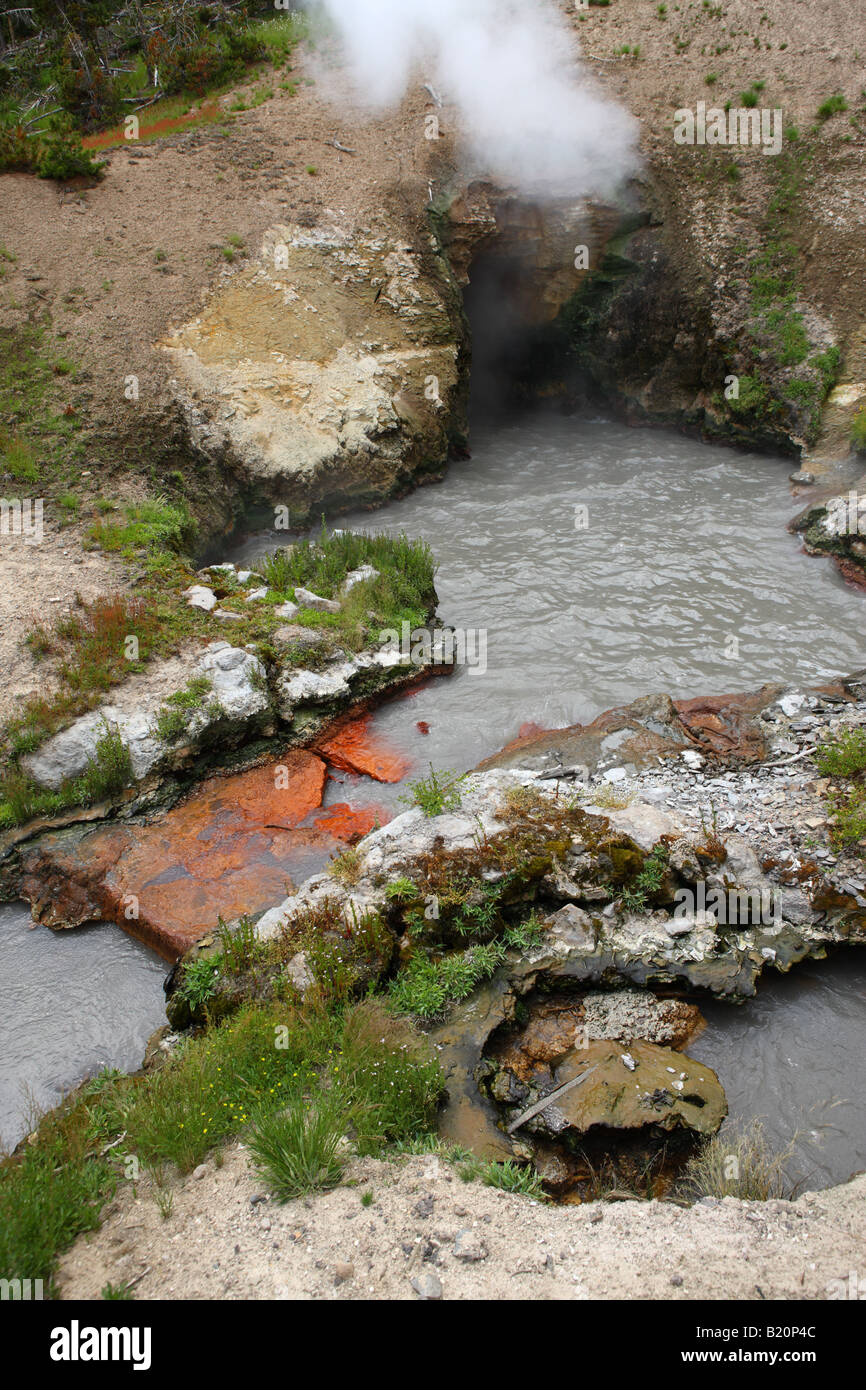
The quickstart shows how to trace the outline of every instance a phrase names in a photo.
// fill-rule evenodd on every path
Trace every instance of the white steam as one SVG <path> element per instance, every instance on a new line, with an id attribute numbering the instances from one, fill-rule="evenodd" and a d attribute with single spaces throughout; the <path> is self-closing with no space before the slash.
<path id="1" fill-rule="evenodd" d="M 569 26 L 553 0 L 321 0 L 343 40 L 356 99 L 378 109 L 397 103 L 414 81 L 430 80 L 446 102 L 457 106 L 465 150 L 473 166 L 472 174 L 487 173 L 531 191 L 569 195 L 610 194 L 637 166 L 635 121 L 621 106 L 601 95 L 576 61 L 576 46 Z"/>

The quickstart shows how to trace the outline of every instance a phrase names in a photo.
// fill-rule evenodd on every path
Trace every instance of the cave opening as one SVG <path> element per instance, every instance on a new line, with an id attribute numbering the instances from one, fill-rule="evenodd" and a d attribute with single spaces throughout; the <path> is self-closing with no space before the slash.
<path id="1" fill-rule="evenodd" d="M 574 234 L 552 239 L 540 211 L 527 208 L 517 225 L 508 222 L 478 248 L 467 266 L 463 303 L 470 336 L 469 421 L 482 423 L 549 404 L 570 411 L 585 403 L 592 393 L 592 384 L 574 350 L 572 312 L 584 277 L 574 269 Z"/>

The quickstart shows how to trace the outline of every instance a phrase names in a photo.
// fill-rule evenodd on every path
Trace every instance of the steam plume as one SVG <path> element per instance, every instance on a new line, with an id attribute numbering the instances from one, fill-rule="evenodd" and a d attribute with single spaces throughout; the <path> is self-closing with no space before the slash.
<path id="1" fill-rule="evenodd" d="M 445 100 L 458 108 L 465 152 L 473 174 L 487 173 L 530 191 L 563 195 L 610 194 L 636 166 L 636 123 L 626 110 L 600 93 L 577 62 L 574 36 L 554 0 L 321 0 L 344 42 L 351 77 L 359 101 L 379 109 L 395 104 L 415 80 L 433 81 Z"/>

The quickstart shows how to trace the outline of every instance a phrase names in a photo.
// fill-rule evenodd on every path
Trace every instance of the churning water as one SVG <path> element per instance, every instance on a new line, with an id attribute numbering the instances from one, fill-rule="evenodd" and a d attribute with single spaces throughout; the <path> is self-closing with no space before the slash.
<path id="1" fill-rule="evenodd" d="M 345 529 L 387 531 L 427 539 L 438 561 L 439 620 L 471 635 L 486 645 L 486 670 L 466 668 L 378 711 L 376 729 L 423 764 L 466 769 L 503 746 L 528 721 L 550 729 L 586 721 L 608 708 L 657 691 L 680 697 L 755 689 L 769 680 L 814 682 L 851 671 L 866 662 L 864 596 L 845 584 L 830 560 L 808 557 L 785 524 L 805 503 L 792 501 L 787 480 L 791 461 L 702 445 L 671 434 L 542 413 L 473 436 L 473 459 L 451 466 L 445 479 L 379 511 L 352 513 L 338 522 Z M 283 531 L 254 535 L 229 558 L 248 562 L 287 539 Z M 430 735 L 422 740 L 415 727 L 419 719 L 429 725 Z"/>

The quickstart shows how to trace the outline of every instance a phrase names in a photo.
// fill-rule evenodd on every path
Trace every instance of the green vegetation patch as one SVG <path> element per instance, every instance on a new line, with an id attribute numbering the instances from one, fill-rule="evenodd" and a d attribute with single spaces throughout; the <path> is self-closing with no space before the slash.
<path id="1" fill-rule="evenodd" d="M 858 846 L 861 857 L 866 858 L 866 744 L 866 728 L 856 727 L 837 733 L 820 744 L 816 751 L 816 762 L 821 773 L 835 779 L 827 798 L 827 807 L 831 822 L 833 840 L 839 847 Z"/>

